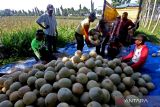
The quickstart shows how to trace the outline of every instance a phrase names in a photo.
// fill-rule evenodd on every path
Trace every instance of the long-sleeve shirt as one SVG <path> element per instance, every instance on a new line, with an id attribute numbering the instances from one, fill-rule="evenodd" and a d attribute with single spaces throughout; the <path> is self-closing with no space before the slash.
<path id="1" fill-rule="evenodd" d="M 45 41 L 40 41 L 35 38 L 34 38 L 31 43 L 31 47 L 34 52 L 34 53 L 37 57 L 39 60 L 41 57 L 39 50 L 45 43 L 43 42 Z"/>
<path id="2" fill-rule="evenodd" d="M 143 67 L 143 65 L 145 62 L 148 56 L 148 51 L 149 51 L 147 46 L 145 45 L 143 45 L 139 58 L 138 57 L 139 60 L 135 62 L 135 63 L 130 66 L 135 70 L 139 69 L 142 65 Z M 132 59 L 134 56 L 136 48 L 135 46 L 135 49 L 132 51 L 126 56 L 122 58 L 122 61 L 128 61 L 132 60 Z"/>

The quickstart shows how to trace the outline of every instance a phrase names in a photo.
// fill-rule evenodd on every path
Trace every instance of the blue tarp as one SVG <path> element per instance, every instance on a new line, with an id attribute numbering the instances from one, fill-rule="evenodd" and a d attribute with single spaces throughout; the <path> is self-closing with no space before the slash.
<path id="1" fill-rule="evenodd" d="M 149 74 L 152 78 L 152 80 L 156 87 L 154 90 L 149 93 L 149 95 L 154 95 L 159 96 L 160 94 L 160 57 L 152 57 L 152 53 L 156 53 L 159 49 L 160 51 L 160 46 L 153 44 L 149 42 L 146 43 L 146 44 L 149 48 L 149 55 L 147 60 L 145 64 L 141 70 L 141 73 L 145 74 Z M 22 69 L 26 67 L 32 67 L 33 64 L 37 63 L 34 58 L 31 58 L 27 60 L 22 63 L 14 64 L 9 64 L 5 65 L 0 68 L 0 73 L 10 73 L 12 68 L 20 68 Z M 69 55 L 73 55 L 76 50 L 76 44 L 69 44 L 64 47 L 65 48 L 60 48 L 59 51 L 63 53 L 65 53 Z M 133 46 L 130 46 L 132 47 L 125 49 L 127 48 L 123 49 L 123 50 L 121 54 L 123 54 L 124 55 L 129 53 L 129 51 L 133 49 Z M 88 53 L 90 51 L 96 49 L 94 48 L 88 48 L 85 44 L 83 51 L 84 53 Z"/>

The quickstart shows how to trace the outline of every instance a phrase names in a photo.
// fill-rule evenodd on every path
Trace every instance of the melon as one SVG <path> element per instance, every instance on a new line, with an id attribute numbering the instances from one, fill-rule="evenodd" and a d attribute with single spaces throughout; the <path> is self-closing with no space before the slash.
<path id="1" fill-rule="evenodd" d="M 85 84 L 88 82 L 88 78 L 85 74 L 81 73 L 77 75 L 76 80 L 78 83 Z"/>
<path id="2" fill-rule="evenodd" d="M 8 95 L 9 97 L 12 92 L 9 90 L 7 90 L 6 93 L 7 97 Z"/>
<path id="3" fill-rule="evenodd" d="M 53 85 L 53 90 L 58 90 L 59 86 L 58 82 L 54 82 Z"/>
<path id="4" fill-rule="evenodd" d="M 5 94 L 0 94 L 0 102 L 2 102 L 6 100 L 8 100 L 8 96 Z"/>
<path id="5" fill-rule="evenodd" d="M 156 87 L 155 86 L 153 83 L 149 82 L 147 84 L 146 82 L 146 87 L 148 90 L 152 90 Z"/>
<path id="6" fill-rule="evenodd" d="M 90 80 L 87 84 L 87 89 L 89 90 L 94 87 L 100 87 L 100 86 L 96 81 L 92 80 Z"/>
<path id="7" fill-rule="evenodd" d="M 15 91 L 11 93 L 9 97 L 9 99 L 11 102 L 15 102 L 18 101 L 19 97 L 18 91 Z"/>
<path id="8" fill-rule="evenodd" d="M 90 57 L 92 57 L 96 58 L 97 57 L 97 53 L 94 51 L 90 51 L 89 54 Z"/>
<path id="9" fill-rule="evenodd" d="M 131 89 L 131 94 L 138 96 L 139 92 L 139 88 L 135 86 L 134 85 Z"/>
<path id="10" fill-rule="evenodd" d="M 6 78 L 0 77 L 0 87 L 3 87 L 4 82 L 8 79 Z"/>
<path id="11" fill-rule="evenodd" d="M 33 68 L 28 74 L 29 78 L 31 76 L 33 76 L 40 70 Z M 18 75 L 18 77 L 19 77 L 19 76 Z"/>
<path id="12" fill-rule="evenodd" d="M 76 82 L 76 76 L 75 75 L 71 75 L 70 78 L 70 79 L 72 82 L 72 83 Z"/>
<path id="13" fill-rule="evenodd" d="M 11 101 L 6 100 L 0 103 L 0 107 L 13 107 L 13 103 L 12 105 Z"/>
<path id="14" fill-rule="evenodd" d="M 81 67 L 78 71 L 78 73 L 82 73 L 86 74 L 91 70 L 86 67 Z"/>
<path id="15" fill-rule="evenodd" d="M 71 61 L 67 61 L 65 64 L 65 68 L 66 67 L 70 69 L 73 69 L 74 67 L 73 63 Z"/>
<path id="16" fill-rule="evenodd" d="M 70 79 L 66 78 L 63 78 L 59 80 L 58 83 L 59 88 L 70 88 L 72 85 L 72 81 Z"/>
<path id="17" fill-rule="evenodd" d="M 103 61 L 103 57 L 99 55 L 97 55 L 96 58 L 96 60 L 100 60 Z"/>
<path id="18" fill-rule="evenodd" d="M 137 96 L 133 95 L 130 95 L 126 97 L 126 100 L 130 101 L 130 105 L 134 107 L 137 106 L 135 107 L 140 106 L 140 102 L 138 102 L 139 98 Z M 132 102 L 131 103 L 132 100 L 137 100 Z"/>
<path id="19" fill-rule="evenodd" d="M 126 63 L 122 62 L 121 65 L 122 70 L 123 69 L 128 66 Z"/>
<path id="20" fill-rule="evenodd" d="M 62 88 L 60 89 L 59 90 L 57 96 L 58 96 L 58 100 L 62 102 L 69 102 L 72 98 L 72 93 L 70 89 L 66 88 Z"/>
<path id="21" fill-rule="evenodd" d="M 48 67 L 47 67 L 45 71 L 49 71 L 56 72 L 55 68 L 54 68 L 50 66 Z"/>
<path id="22" fill-rule="evenodd" d="M 57 72 L 64 67 L 65 67 L 65 64 L 63 62 L 59 62 L 56 66 L 55 68 L 56 72 Z"/>
<path id="23" fill-rule="evenodd" d="M 123 79 L 123 78 L 127 77 L 125 73 L 121 73 L 120 77 Z"/>
<path id="24" fill-rule="evenodd" d="M 122 73 L 122 70 L 120 66 L 117 66 L 114 70 L 115 73 L 120 74 Z"/>
<path id="25" fill-rule="evenodd" d="M 126 90 L 123 92 L 123 96 L 126 97 L 129 95 L 131 95 L 130 91 Z"/>
<path id="26" fill-rule="evenodd" d="M 79 69 L 86 66 L 85 65 L 83 62 L 81 62 L 77 64 L 77 69 Z"/>
<path id="27" fill-rule="evenodd" d="M 130 77 L 125 77 L 124 79 L 123 77 L 123 82 L 127 87 L 131 87 L 135 85 L 135 81 Z"/>
<path id="28" fill-rule="evenodd" d="M 89 55 L 85 53 L 83 53 L 80 59 L 82 60 L 80 61 L 85 61 L 89 59 Z"/>
<path id="29" fill-rule="evenodd" d="M 109 75 L 111 76 L 109 77 L 112 82 L 116 85 L 120 84 L 121 80 L 120 76 L 117 74 L 111 74 L 113 75 Z"/>
<path id="30" fill-rule="evenodd" d="M 53 91 L 53 89 L 52 85 L 48 84 L 44 84 L 40 89 L 40 95 L 44 97 L 46 96 Z"/>
<path id="31" fill-rule="evenodd" d="M 27 82 L 28 86 L 33 87 L 35 86 L 35 81 L 38 79 L 36 77 L 32 76 L 28 78 Z"/>
<path id="32" fill-rule="evenodd" d="M 19 81 L 23 84 L 27 83 L 27 82 L 29 75 L 27 73 L 23 73 L 19 75 Z"/>
<path id="33" fill-rule="evenodd" d="M 54 82 L 55 78 L 56 78 L 56 74 L 55 73 L 51 71 L 47 71 L 46 73 L 45 71 L 44 78 L 47 82 Z"/>
<path id="34" fill-rule="evenodd" d="M 158 55 L 156 53 L 152 53 L 152 57 L 156 57 Z"/>
<path id="35" fill-rule="evenodd" d="M 107 104 L 103 104 L 102 107 L 111 107 Z"/>
<path id="36" fill-rule="evenodd" d="M 128 76 L 132 75 L 134 73 L 132 68 L 130 66 L 126 66 L 123 70 L 124 73 Z"/>
<path id="37" fill-rule="evenodd" d="M 101 84 L 102 87 L 107 90 L 112 91 L 113 91 L 114 86 L 113 82 L 109 79 L 104 79 Z"/>
<path id="38" fill-rule="evenodd" d="M 88 59 L 85 63 L 86 67 L 90 68 L 91 69 L 95 67 L 95 63 L 94 60 L 90 59 Z"/>
<path id="39" fill-rule="evenodd" d="M 123 96 L 121 92 L 119 91 L 113 91 L 111 94 L 112 99 L 115 101 L 118 99 L 123 99 Z"/>
<path id="40" fill-rule="evenodd" d="M 104 89 L 102 89 L 104 97 L 103 99 L 103 103 L 106 104 L 110 101 L 110 94 L 108 90 Z"/>
<path id="41" fill-rule="evenodd" d="M 139 78 L 137 83 L 138 83 L 139 86 L 146 86 L 146 83 L 144 79 L 143 78 Z"/>
<path id="42" fill-rule="evenodd" d="M 24 94 L 27 92 L 31 91 L 30 87 L 28 87 L 27 85 L 22 87 L 18 90 L 18 96 L 21 98 L 23 98 Z"/>
<path id="43" fill-rule="evenodd" d="M 10 86 L 13 82 L 13 78 L 9 78 L 4 82 L 3 86 L 4 86 L 6 90 L 8 90 Z"/>
<path id="44" fill-rule="evenodd" d="M 44 78 L 44 72 L 40 71 L 38 71 L 35 75 L 36 78 Z"/>
<path id="45" fill-rule="evenodd" d="M 93 80 L 98 81 L 98 77 L 96 73 L 94 72 L 88 72 L 87 74 L 88 80 Z"/>
<path id="46" fill-rule="evenodd" d="M 34 67 L 32 68 L 36 68 L 43 71 L 46 67 L 44 66 L 46 65 L 40 64 L 36 64 L 32 66 Z"/>
<path id="47" fill-rule="evenodd" d="M 45 99 L 42 97 L 41 97 L 37 99 L 36 106 L 39 107 L 45 107 Z"/>
<path id="48" fill-rule="evenodd" d="M 151 82 L 151 77 L 147 74 L 143 74 L 142 77 L 146 82 Z"/>
<path id="49" fill-rule="evenodd" d="M 83 93 L 84 89 L 82 84 L 78 83 L 74 83 L 72 87 L 72 91 L 74 94 L 81 95 Z"/>
<path id="50" fill-rule="evenodd" d="M 114 72 L 111 68 L 107 67 L 103 69 L 105 70 L 107 76 L 109 76 L 113 74 L 114 74 Z"/>
<path id="51" fill-rule="evenodd" d="M 117 66 L 121 65 L 121 60 L 117 58 L 114 58 L 113 61 L 115 62 Z"/>
<path id="52" fill-rule="evenodd" d="M 102 89 L 98 87 L 94 87 L 90 89 L 89 92 L 89 97 L 90 97 L 92 101 L 96 101 L 101 103 L 102 101 L 103 103 L 104 95 Z"/>
<path id="53" fill-rule="evenodd" d="M 96 59 L 95 64 L 97 67 L 102 67 L 103 65 L 103 64 L 101 60 L 97 60 Z"/>
<path id="54" fill-rule="evenodd" d="M 75 52 L 75 56 L 81 57 L 82 53 L 80 50 L 78 50 Z"/>
<path id="55" fill-rule="evenodd" d="M 141 74 L 142 73 L 137 72 L 135 74 L 134 72 L 131 76 L 132 79 L 136 81 L 140 78 Z"/>
<path id="56" fill-rule="evenodd" d="M 74 55 L 71 59 L 73 64 L 74 63 L 79 63 L 81 61 L 80 58 L 81 57 L 75 56 Z"/>
<path id="57" fill-rule="evenodd" d="M 25 107 L 25 105 L 22 100 L 18 100 L 14 105 L 14 107 Z"/>
<path id="58" fill-rule="evenodd" d="M 46 107 L 55 107 L 58 100 L 57 98 L 57 94 L 55 93 L 52 93 L 48 94 L 45 98 L 45 103 Z"/>
<path id="59" fill-rule="evenodd" d="M 71 74 L 69 69 L 67 67 L 63 67 L 63 69 L 62 67 L 58 73 L 59 77 L 62 78 L 69 78 Z"/>
<path id="60" fill-rule="evenodd" d="M 63 57 L 62 60 L 62 62 L 67 63 L 65 62 L 69 61 L 69 58 L 65 57 Z"/>
<path id="61" fill-rule="evenodd" d="M 72 75 L 76 75 L 76 71 L 74 69 L 70 69 L 70 74 Z"/>
<path id="62" fill-rule="evenodd" d="M 103 63 L 108 64 L 108 59 L 103 59 Z"/>
<path id="63" fill-rule="evenodd" d="M 20 82 L 14 82 L 10 87 L 10 89 L 9 89 L 11 92 L 18 91 L 19 87 L 20 89 L 21 87 L 22 86 Z"/>
<path id="64" fill-rule="evenodd" d="M 33 92 L 28 92 L 24 94 L 23 99 L 24 104 L 28 106 L 29 105 L 33 104 L 37 99 L 37 97 L 35 93 Z"/>
<path id="65" fill-rule="evenodd" d="M 38 89 L 40 89 L 43 85 L 47 83 L 45 79 L 41 78 L 40 78 L 36 80 L 35 83 L 35 87 Z"/>
<path id="66" fill-rule="evenodd" d="M 140 87 L 139 90 L 143 95 L 147 95 L 148 94 L 148 90 L 144 87 Z"/>
<path id="67" fill-rule="evenodd" d="M 17 71 L 15 72 L 10 75 L 13 79 L 14 82 L 19 80 L 19 76 L 22 72 L 21 71 Z M 32 69 L 32 71 L 33 71 L 33 70 Z"/>
<path id="68" fill-rule="evenodd" d="M 111 69 L 115 69 L 116 65 L 117 64 L 113 61 L 108 61 L 108 65 Z"/>
<path id="69" fill-rule="evenodd" d="M 35 96 L 40 96 L 40 94 L 39 90 L 35 89 L 32 91 L 37 95 Z"/>
<path id="70" fill-rule="evenodd" d="M 89 96 L 89 92 L 85 92 L 81 95 L 80 100 L 82 104 L 88 104 L 91 100 Z"/>
<path id="71" fill-rule="evenodd" d="M 126 88 L 124 84 L 125 83 L 120 83 L 117 87 L 118 90 L 122 92 L 124 92 Z"/>
<path id="72" fill-rule="evenodd" d="M 95 71 L 98 76 L 105 77 L 106 75 L 105 69 L 102 67 L 95 67 L 94 71 Z"/>
<path id="73" fill-rule="evenodd" d="M 54 68 L 56 66 L 55 62 L 56 64 L 56 60 L 53 60 L 51 61 L 44 66 L 48 67 L 49 67 L 49 66 Z"/>
<path id="74" fill-rule="evenodd" d="M 60 103 L 56 106 L 59 107 L 71 107 L 66 103 Z"/>
<path id="75" fill-rule="evenodd" d="M 80 102 L 77 94 L 77 97 L 76 95 L 72 95 L 72 103 L 74 104 L 78 104 Z M 81 104 L 78 105 L 81 106 Z"/>
<path id="76" fill-rule="evenodd" d="M 102 107 L 101 104 L 95 101 L 90 102 L 87 106 L 88 107 Z"/>

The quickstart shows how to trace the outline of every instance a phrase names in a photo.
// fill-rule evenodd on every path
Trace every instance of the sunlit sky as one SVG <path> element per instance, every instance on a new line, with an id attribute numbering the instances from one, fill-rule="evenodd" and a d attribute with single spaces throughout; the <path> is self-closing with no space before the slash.
<path id="1" fill-rule="evenodd" d="M 90 2 L 91 0 L 5 0 L 0 0 L 0 10 L 7 9 L 11 9 L 18 10 L 25 9 L 23 10 L 34 9 L 32 8 L 37 7 L 42 10 L 46 10 L 47 3 L 48 5 L 49 3 L 54 5 L 55 8 L 59 8 L 61 5 L 65 8 L 75 7 L 73 8 L 77 9 L 79 8 L 79 4 L 81 4 L 83 8 L 83 6 L 85 6 L 90 9 Z M 101 9 L 103 5 L 103 1 L 105 0 L 92 0 L 94 2 L 95 4 L 95 8 Z M 110 3 L 111 3 L 111 0 L 106 0 Z"/>

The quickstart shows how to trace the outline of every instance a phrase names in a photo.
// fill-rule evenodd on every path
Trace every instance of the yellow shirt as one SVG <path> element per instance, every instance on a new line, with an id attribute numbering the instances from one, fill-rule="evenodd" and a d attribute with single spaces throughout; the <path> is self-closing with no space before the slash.
<path id="1" fill-rule="evenodd" d="M 78 26 L 76 30 L 77 33 L 81 35 L 85 35 L 85 34 L 84 30 L 85 26 L 90 26 L 89 18 L 87 18 L 82 21 L 81 22 Z"/>

